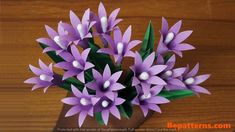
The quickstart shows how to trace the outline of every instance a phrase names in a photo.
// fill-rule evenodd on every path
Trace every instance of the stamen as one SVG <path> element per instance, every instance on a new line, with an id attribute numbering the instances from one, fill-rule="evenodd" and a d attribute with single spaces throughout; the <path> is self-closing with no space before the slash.
<path id="1" fill-rule="evenodd" d="M 49 82 L 53 80 L 53 77 L 49 76 L 45 74 L 42 74 L 39 76 L 40 80 L 44 81 L 48 81 Z"/>
<path id="2" fill-rule="evenodd" d="M 165 44 L 167 44 L 171 42 L 174 38 L 174 36 L 175 36 L 173 32 L 169 32 L 166 36 L 165 40 L 164 41 Z"/>
<path id="3" fill-rule="evenodd" d="M 119 55 L 122 54 L 124 46 L 122 42 L 119 42 L 117 45 L 117 51 Z"/>
<path id="4" fill-rule="evenodd" d="M 140 100 L 145 100 L 151 98 L 151 94 L 149 93 L 145 94 L 143 94 L 140 98 Z"/>
<path id="5" fill-rule="evenodd" d="M 77 27 L 77 29 L 79 33 L 81 38 L 84 38 L 84 33 L 82 24 L 78 24 Z"/>
<path id="6" fill-rule="evenodd" d="M 72 63 L 72 65 L 76 68 L 81 68 L 81 64 L 76 60 L 75 59 Z"/>
<path id="7" fill-rule="evenodd" d="M 167 77 L 168 77 L 172 76 L 173 72 L 170 70 L 167 71 L 163 74 Z"/>
<path id="8" fill-rule="evenodd" d="M 64 50 L 67 48 L 65 46 L 61 44 L 59 36 L 55 36 L 54 39 L 54 40 L 58 46 Z"/>
<path id="9" fill-rule="evenodd" d="M 147 72 L 143 72 L 139 75 L 139 79 L 142 80 L 148 80 L 149 78 L 149 74 Z"/>
<path id="10" fill-rule="evenodd" d="M 100 19 L 101 23 L 102 31 L 105 33 L 107 30 L 108 25 L 107 18 L 108 17 L 103 16 L 105 17 L 103 17 Z"/>
<path id="11" fill-rule="evenodd" d="M 196 80 L 192 77 L 189 78 L 187 78 L 184 82 L 186 83 L 184 84 L 190 85 L 194 83 L 195 81 Z"/>
<path id="12" fill-rule="evenodd" d="M 107 88 L 110 86 L 110 81 L 108 80 L 104 82 L 103 87 L 104 88 L 106 89 Z"/>
<path id="13" fill-rule="evenodd" d="M 87 99 L 83 98 L 81 98 L 80 101 L 81 104 L 85 106 L 89 104 L 89 101 Z"/>
<path id="14" fill-rule="evenodd" d="M 106 108 L 109 104 L 109 102 L 105 100 L 103 101 L 102 102 L 102 107 Z"/>

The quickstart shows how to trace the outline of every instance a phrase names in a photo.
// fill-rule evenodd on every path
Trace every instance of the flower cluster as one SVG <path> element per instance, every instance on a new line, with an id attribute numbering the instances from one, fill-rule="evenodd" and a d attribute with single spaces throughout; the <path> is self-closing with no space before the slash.
<path id="1" fill-rule="evenodd" d="M 122 35 L 121 29 L 116 25 L 123 20 L 116 17 L 121 9 L 115 10 L 108 16 L 103 4 L 99 3 L 98 15 L 88 9 L 85 12 L 81 20 L 76 15 L 73 11 L 70 11 L 70 23 L 66 23 L 61 21 L 58 24 L 58 32 L 46 25 L 45 28 L 50 38 L 42 38 L 36 39 L 44 49 L 42 53 L 48 53 L 55 62 L 54 67 L 64 70 L 63 76 L 52 70 L 53 65 L 51 63 L 48 67 L 43 61 L 39 60 L 39 68 L 29 65 L 30 70 L 37 76 L 26 80 L 25 83 L 34 84 L 32 90 L 43 88 L 45 93 L 49 86 L 58 86 L 68 90 L 73 93 L 73 96 L 62 99 L 62 102 L 72 106 L 64 117 L 79 115 L 78 123 L 80 128 L 83 123 L 87 115 L 92 116 L 100 114 L 104 124 L 108 125 L 109 115 L 111 114 L 120 120 L 122 113 L 129 110 L 124 109 L 123 105 L 136 105 L 140 107 L 146 117 L 149 109 L 160 113 L 161 111 L 158 105 L 168 103 L 172 92 L 176 91 L 187 90 L 197 95 L 200 93 L 209 94 L 211 93 L 199 85 L 210 77 L 208 74 L 202 75 L 197 75 L 199 63 L 190 71 L 189 66 L 176 68 L 175 65 L 176 59 L 176 55 L 182 56 L 182 51 L 195 49 L 192 45 L 185 43 L 184 40 L 189 37 L 192 32 L 191 30 L 187 31 L 179 32 L 182 23 L 180 20 L 168 30 L 168 24 L 165 18 L 162 18 L 162 23 L 161 36 L 156 52 L 152 48 L 154 44 L 150 42 L 153 38 L 142 43 L 142 50 L 133 52 L 133 48 L 140 44 L 141 40 L 131 40 L 132 28 L 130 25 Z M 121 66 L 125 57 L 129 57 L 134 59 L 134 64 L 130 66 L 130 69 L 127 75 L 122 74 L 124 70 Z M 103 45 L 100 47 L 94 43 L 94 37 L 99 37 Z M 153 35 L 147 30 L 147 36 Z M 110 57 L 115 58 L 113 63 Z M 128 93 L 131 97 L 126 97 Z M 120 79 L 122 75 L 124 79 Z"/>

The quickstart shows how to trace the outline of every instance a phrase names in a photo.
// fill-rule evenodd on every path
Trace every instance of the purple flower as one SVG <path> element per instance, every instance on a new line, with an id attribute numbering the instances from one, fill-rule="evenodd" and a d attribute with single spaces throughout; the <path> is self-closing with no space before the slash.
<path id="1" fill-rule="evenodd" d="M 186 70 L 180 78 L 185 84 L 187 89 L 189 89 L 193 91 L 197 94 L 198 93 L 211 94 L 208 90 L 198 85 L 200 84 L 209 78 L 211 76 L 208 74 L 200 75 L 196 76 L 197 72 L 198 73 L 199 68 L 199 64 L 198 62 L 190 72 L 188 65 Z"/>
<path id="2" fill-rule="evenodd" d="M 105 96 L 104 96 L 100 98 L 94 98 L 92 99 L 92 103 L 95 104 L 94 108 L 95 112 L 101 112 L 102 118 L 106 126 L 108 123 L 109 115 L 110 113 L 114 116 L 119 119 L 121 119 L 120 113 L 117 107 L 117 106 L 122 104 L 125 100 L 121 98 L 118 98 L 116 95 L 113 101 Z"/>
<path id="3" fill-rule="evenodd" d="M 153 86 L 152 88 L 148 88 L 151 90 L 147 93 L 144 93 L 139 85 L 137 85 L 136 88 L 137 92 L 137 96 L 133 99 L 132 104 L 137 105 L 139 105 L 141 109 L 142 110 L 145 117 L 147 116 L 148 112 L 149 109 L 157 112 L 161 113 L 161 111 L 158 105 L 156 104 L 161 104 L 168 103 L 169 101 L 169 100 L 163 97 L 159 96 L 157 96 L 160 91 L 162 90 L 163 86 Z"/>
<path id="4" fill-rule="evenodd" d="M 87 63 L 87 58 L 90 51 L 90 48 L 89 48 L 85 50 L 80 54 L 79 51 L 75 45 L 72 45 L 71 48 L 71 52 L 72 54 L 65 52 L 60 54 L 60 55 L 65 61 L 55 64 L 55 67 L 61 68 L 66 70 L 66 71 L 63 76 L 63 79 L 61 80 L 64 80 L 68 78 L 76 75 L 78 80 L 79 80 L 84 83 L 85 83 L 84 72 L 89 69 L 95 66 L 92 63 L 88 62 Z"/>
<path id="5" fill-rule="evenodd" d="M 84 49 L 88 47 L 87 38 L 92 38 L 92 34 L 89 32 L 91 28 L 95 23 L 94 21 L 90 21 L 90 9 L 87 9 L 84 14 L 81 22 L 80 20 L 73 11 L 70 11 L 70 20 L 73 28 L 68 24 L 62 24 L 65 29 L 65 30 L 69 31 L 69 36 L 66 36 L 77 45 L 78 44 Z"/>
<path id="6" fill-rule="evenodd" d="M 69 41 L 64 38 L 68 33 L 60 24 L 61 23 L 62 23 L 61 21 L 58 25 L 58 33 L 50 27 L 46 25 L 45 26 L 47 32 L 50 38 L 41 38 L 37 39 L 37 42 L 47 45 L 49 47 L 47 47 L 42 51 L 45 52 L 52 51 L 56 51 L 57 54 L 59 54 L 64 51 L 67 51 L 68 46 L 70 45 L 70 41 Z"/>
<path id="7" fill-rule="evenodd" d="M 80 128 L 83 123 L 87 115 L 89 115 L 93 117 L 94 110 L 93 108 L 92 99 L 93 95 L 89 95 L 89 94 L 86 88 L 83 89 L 82 94 L 75 86 L 71 85 L 71 88 L 74 95 L 74 97 L 68 97 L 61 100 L 64 103 L 72 106 L 68 111 L 65 116 L 66 117 L 72 116 L 80 112 L 78 122 Z"/>
<path id="8" fill-rule="evenodd" d="M 112 12 L 108 18 L 106 11 L 106 10 L 103 4 L 100 2 L 98 10 L 98 16 L 96 16 L 93 12 L 92 14 L 92 18 L 95 22 L 96 20 L 95 29 L 96 27 L 96 32 L 95 34 L 101 35 L 106 34 L 110 34 L 111 31 L 114 30 L 115 26 L 121 21 L 123 20 L 121 19 L 116 19 L 117 16 L 120 10 L 120 8 L 116 9 L 113 11 Z"/>
<path id="9" fill-rule="evenodd" d="M 104 37 L 110 45 L 110 48 L 103 48 L 99 50 L 98 51 L 98 52 L 105 53 L 111 55 L 113 55 L 116 63 L 120 64 L 123 58 L 124 57 L 128 56 L 129 57 L 133 57 L 136 55 L 130 50 L 134 47 L 138 45 L 142 41 L 136 40 L 130 41 L 131 37 L 131 26 L 128 27 L 128 28 L 123 35 L 123 37 L 120 28 L 118 28 L 114 30 L 114 40 L 109 36 L 108 35 L 104 35 Z"/>
<path id="10" fill-rule="evenodd" d="M 158 55 L 159 54 L 163 54 L 169 51 L 171 51 L 182 57 L 182 51 L 195 49 L 192 45 L 185 43 L 182 42 L 189 37 L 191 35 L 192 31 L 193 30 L 182 31 L 184 32 L 179 32 L 179 31 L 181 27 L 182 21 L 179 21 L 175 24 L 169 29 L 168 28 L 168 23 L 165 18 L 162 18 L 162 23 L 161 36 L 157 50 Z"/>
<path id="11" fill-rule="evenodd" d="M 186 69 L 185 67 L 177 68 L 173 69 L 175 64 L 176 59 L 175 56 L 176 55 L 173 55 L 165 62 L 162 56 L 159 54 L 157 57 L 157 64 L 166 65 L 167 65 L 167 68 L 162 71 L 159 75 L 167 84 L 165 86 L 166 89 L 169 90 L 174 90 L 185 89 L 185 87 L 186 87 L 184 83 L 179 79 L 177 78 L 179 77 L 184 73 Z"/>
<path id="12" fill-rule="evenodd" d="M 143 88 L 144 93 L 148 93 L 150 85 L 166 85 L 166 82 L 158 76 L 156 75 L 158 74 L 164 70 L 167 66 L 165 65 L 153 65 L 153 64 L 155 57 L 155 52 L 152 53 L 148 56 L 147 56 L 145 60 L 143 60 L 138 52 L 136 52 L 135 59 L 135 64 L 129 68 L 134 72 L 134 76 L 132 82 L 132 86 L 135 86 L 141 84 L 142 90 Z"/>
<path id="13" fill-rule="evenodd" d="M 91 89 L 96 90 L 96 96 L 98 97 L 107 96 L 109 99 L 114 100 L 115 96 L 116 94 L 117 96 L 117 91 L 122 89 L 126 87 L 117 82 L 120 77 L 122 73 L 122 71 L 115 72 L 114 74 L 111 74 L 111 71 L 108 64 L 105 67 L 104 72 L 103 70 L 103 75 L 102 75 L 97 71 L 94 69 L 92 69 L 93 77 L 94 77 L 94 81 L 87 83 L 86 86 Z"/>
<path id="14" fill-rule="evenodd" d="M 37 76 L 35 77 L 33 77 L 28 79 L 24 81 L 24 83 L 33 84 L 34 84 L 33 89 L 32 87 L 32 91 L 41 87 L 45 88 L 44 89 L 44 93 L 45 93 L 49 86 L 53 85 L 52 80 L 54 79 L 53 75 L 54 75 L 52 68 L 52 63 L 48 66 L 39 59 L 39 63 L 40 69 L 35 67 L 31 65 L 29 65 L 30 70 Z"/>

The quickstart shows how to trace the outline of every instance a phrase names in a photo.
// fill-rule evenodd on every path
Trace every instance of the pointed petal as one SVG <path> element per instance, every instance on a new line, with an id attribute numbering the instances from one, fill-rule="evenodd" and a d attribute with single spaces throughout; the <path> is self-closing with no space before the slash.
<path id="1" fill-rule="evenodd" d="M 177 34 L 173 41 L 175 43 L 181 43 L 182 42 L 190 36 L 193 31 L 191 30 L 187 30 L 189 31 L 185 31 L 178 33 L 180 34 Z"/>
<path id="2" fill-rule="evenodd" d="M 134 41 L 129 42 L 127 49 L 128 50 L 130 50 L 142 42 L 143 41 L 136 40 L 132 40 Z"/>
<path id="3" fill-rule="evenodd" d="M 86 70 L 94 67 L 94 65 L 92 63 L 88 62 L 87 63 L 86 61 L 84 70 Z"/>
<path id="4" fill-rule="evenodd" d="M 173 48 L 175 50 L 182 51 L 191 50 L 195 49 L 195 47 L 189 44 L 183 43 L 184 44 L 180 44 Z"/>
<path id="5" fill-rule="evenodd" d="M 68 78 L 76 75 L 77 74 L 73 71 L 68 71 L 64 73 L 62 80 L 64 80 Z"/>
<path id="6" fill-rule="evenodd" d="M 31 65 L 29 65 L 30 70 L 36 75 L 39 76 L 44 72 L 40 69 Z"/>
<path id="7" fill-rule="evenodd" d="M 143 65 L 147 67 L 148 68 L 150 68 L 154 61 L 155 57 L 155 52 L 151 53 L 143 62 Z"/>
<path id="8" fill-rule="evenodd" d="M 104 110 L 100 113 L 102 114 L 102 118 L 104 122 L 105 126 L 106 125 L 108 124 L 109 114 L 109 110 Z"/>
<path id="9" fill-rule="evenodd" d="M 167 20 L 163 17 L 162 18 L 162 29 L 161 30 L 163 35 L 167 35 L 166 34 L 168 31 L 168 24 Z"/>
<path id="10" fill-rule="evenodd" d="M 103 48 L 101 49 L 100 49 L 96 52 L 100 53 L 103 53 L 111 55 L 113 54 L 113 51 L 111 49 L 107 48 Z"/>
<path id="11" fill-rule="evenodd" d="M 162 113 L 160 108 L 158 108 L 160 107 L 154 104 L 150 104 L 148 105 L 149 109 L 150 109 L 157 112 Z"/>
<path id="12" fill-rule="evenodd" d="M 92 70 L 93 76 L 95 79 L 99 79 L 103 77 L 102 76 L 97 70 L 93 69 Z"/>
<path id="13" fill-rule="evenodd" d="M 90 9 L 87 9 L 84 14 L 82 18 L 82 24 L 87 24 L 87 26 L 88 26 L 90 15 Z"/>
<path id="14" fill-rule="evenodd" d="M 131 29 L 132 31 L 131 24 L 126 30 L 123 35 L 122 42 L 126 43 L 130 43 L 129 42 L 131 38 Z"/>
<path id="15" fill-rule="evenodd" d="M 157 76 L 153 76 L 151 77 L 146 81 L 150 84 L 154 84 L 161 85 L 166 85 L 166 82 L 164 80 Z"/>
<path id="16" fill-rule="evenodd" d="M 115 72 L 115 73 L 111 75 L 110 80 L 114 80 L 112 81 L 117 82 L 121 75 L 122 75 L 122 71 L 117 71 L 119 72 Z"/>
<path id="17" fill-rule="evenodd" d="M 174 67 L 176 59 L 175 55 L 172 55 L 166 63 L 167 67 L 167 68 L 165 69 L 170 70 Z"/>
<path id="18" fill-rule="evenodd" d="M 181 80 L 177 79 L 172 79 L 168 81 L 169 84 L 183 88 L 187 87 L 185 85 Z"/>
<path id="19" fill-rule="evenodd" d="M 79 124 L 79 127 L 81 127 L 87 115 L 87 112 L 85 111 L 81 111 L 81 113 L 79 115 L 79 122 L 78 120 Z"/>
<path id="20" fill-rule="evenodd" d="M 81 94 L 80 90 L 77 90 L 79 89 L 74 86 L 72 84 L 71 87 L 73 94 L 77 97 L 81 97 L 82 93 Z"/>
<path id="21" fill-rule="evenodd" d="M 112 12 L 109 17 L 110 22 L 111 21 L 115 21 L 116 18 L 120 10 L 120 8 L 118 8 L 113 11 Z"/>
<path id="22" fill-rule="evenodd" d="M 206 75 L 200 75 L 195 77 L 195 84 L 199 84 L 207 80 L 210 76 L 209 74 L 204 74 Z"/>
<path id="23" fill-rule="evenodd" d="M 120 113 L 116 106 L 114 106 L 110 108 L 110 110 L 111 114 L 120 120 L 121 118 Z"/>
<path id="24" fill-rule="evenodd" d="M 199 63 L 197 63 L 194 67 L 186 76 L 186 78 L 194 76 L 198 73 L 199 67 Z"/>
<path id="25" fill-rule="evenodd" d="M 136 86 L 136 85 L 140 84 L 140 82 L 138 78 L 134 77 L 133 76 L 132 82 L 132 86 Z"/>
<path id="26" fill-rule="evenodd" d="M 122 35 L 121 31 L 119 27 L 118 27 L 113 31 L 114 35 L 114 42 L 117 43 L 122 41 Z"/>
<path id="27" fill-rule="evenodd" d="M 79 104 L 79 99 L 75 97 L 68 97 L 61 100 L 61 101 L 66 104 L 71 105 L 75 105 Z"/>
<path id="28" fill-rule="evenodd" d="M 74 12 L 70 10 L 70 21 L 74 28 L 77 28 L 77 25 L 81 23 L 80 19 L 78 18 Z"/>
<path id="29" fill-rule="evenodd" d="M 158 104 L 162 104 L 170 102 L 169 100 L 163 97 L 158 96 L 154 96 L 156 97 L 153 97 L 147 100 L 149 103 Z"/>
<path id="30" fill-rule="evenodd" d="M 70 109 L 69 110 L 66 114 L 65 117 L 73 116 L 74 115 L 78 113 L 79 111 L 80 113 L 81 108 L 78 106 L 74 106 Z"/>
<path id="31" fill-rule="evenodd" d="M 120 98 L 116 98 L 115 101 L 115 105 L 120 105 L 125 102 L 125 99 Z"/>
<path id="32" fill-rule="evenodd" d="M 53 29 L 47 25 L 45 25 L 46 30 L 51 39 L 54 40 L 54 37 L 58 35 L 58 33 Z"/>
<path id="33" fill-rule="evenodd" d="M 153 96 L 154 96 L 161 92 L 163 88 L 163 86 L 161 85 L 155 85 L 157 86 L 153 86 L 150 90 Z"/>
<path id="34" fill-rule="evenodd" d="M 77 76 L 77 79 L 83 83 L 85 83 L 84 71 L 80 72 Z"/>
<path id="35" fill-rule="evenodd" d="M 71 48 L 72 55 L 73 55 L 75 59 L 76 57 L 76 60 L 79 60 L 81 57 L 80 53 L 76 46 L 74 45 L 72 45 Z"/>
<path id="36" fill-rule="evenodd" d="M 151 74 L 152 75 L 156 75 L 161 72 L 168 67 L 165 65 L 155 65 L 151 67 L 150 66 L 149 70 Z"/>
<path id="37" fill-rule="evenodd" d="M 119 83 L 113 83 L 115 84 L 111 84 L 113 85 L 109 88 L 113 90 L 111 91 L 115 91 L 120 90 L 125 88 L 126 87 Z"/>
<path id="38" fill-rule="evenodd" d="M 171 76 L 175 77 L 179 77 L 180 76 L 185 72 L 186 68 L 187 67 L 181 67 L 183 68 L 179 68 L 173 69 L 173 75 Z"/>
<path id="39" fill-rule="evenodd" d="M 146 117 L 148 113 L 148 109 L 147 106 L 144 106 L 140 105 L 140 107 L 144 115 L 144 117 Z"/>
<path id="40" fill-rule="evenodd" d="M 90 51 L 90 48 L 88 48 L 82 52 L 81 56 L 84 61 L 86 61 Z"/>
<path id="41" fill-rule="evenodd" d="M 111 71 L 109 66 L 108 63 L 105 67 L 104 71 L 103 72 L 103 78 L 106 79 L 110 78 L 111 74 Z"/>
<path id="42" fill-rule="evenodd" d="M 179 31 L 181 27 L 182 23 L 181 19 L 180 21 L 179 21 L 172 26 L 169 31 L 174 32 L 172 33 L 178 34 Z"/>
<path id="43" fill-rule="evenodd" d="M 102 2 L 100 2 L 98 9 L 99 18 L 106 17 L 107 17 L 106 11 L 104 6 Z"/>
<path id="44" fill-rule="evenodd" d="M 208 90 L 200 86 L 194 85 L 196 86 L 191 86 L 191 89 L 196 92 L 198 93 L 211 94 Z"/>

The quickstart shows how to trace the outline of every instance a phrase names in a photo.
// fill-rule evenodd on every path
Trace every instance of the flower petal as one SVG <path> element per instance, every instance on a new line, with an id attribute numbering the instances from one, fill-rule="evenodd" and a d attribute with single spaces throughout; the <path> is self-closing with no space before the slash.
<path id="1" fill-rule="evenodd" d="M 161 72 L 168 67 L 165 65 L 155 65 L 151 67 L 150 68 L 149 70 L 152 75 L 156 75 Z"/>
<path id="2" fill-rule="evenodd" d="M 123 35 L 122 42 L 126 43 L 130 43 L 129 42 L 131 38 L 131 30 L 132 32 L 131 24 L 126 30 Z"/>
<path id="3" fill-rule="evenodd" d="M 116 106 L 114 106 L 110 108 L 110 113 L 114 116 L 120 120 L 121 118 L 120 113 Z"/>
<path id="4" fill-rule="evenodd" d="M 98 9 L 99 18 L 106 17 L 107 17 L 106 11 L 104 6 L 102 2 L 100 2 Z"/>
<path id="5" fill-rule="evenodd" d="M 79 126 L 80 127 L 81 127 L 87 115 L 87 112 L 85 111 L 81 111 L 81 113 L 79 115 L 79 120 L 78 118 Z"/>
<path id="6" fill-rule="evenodd" d="M 181 43 L 182 42 L 190 36 L 193 31 L 191 30 L 187 30 L 189 31 L 185 31 L 178 33 L 180 34 L 177 34 L 173 41 L 175 43 Z"/>
<path id="7" fill-rule="evenodd" d="M 81 111 L 81 108 L 78 106 L 74 106 L 70 109 L 69 109 L 65 116 L 66 117 L 72 116 L 76 114 Z"/>
<path id="8" fill-rule="evenodd" d="M 164 80 L 157 76 L 153 76 L 151 77 L 146 81 L 150 84 L 162 85 L 166 85 L 166 82 Z"/>
<path id="9" fill-rule="evenodd" d="M 181 19 L 180 21 L 179 21 L 172 26 L 169 31 L 174 33 L 177 34 L 178 34 L 179 31 L 181 27 L 182 23 Z"/>
<path id="10" fill-rule="evenodd" d="M 113 90 L 111 91 L 115 91 L 120 90 L 125 88 L 126 87 L 119 83 L 113 83 L 115 84 L 111 84 L 113 85 L 109 88 Z"/>
<path id="11" fill-rule="evenodd" d="M 208 90 L 200 86 L 196 85 L 195 86 L 191 86 L 191 90 L 192 90 L 198 93 L 211 94 Z"/>
<path id="12" fill-rule="evenodd" d="M 203 82 L 209 78 L 211 76 L 208 74 L 204 74 L 206 75 L 200 75 L 195 77 L 195 84 L 199 84 Z"/>
<path id="13" fill-rule="evenodd" d="M 102 114 L 102 118 L 104 122 L 105 126 L 106 125 L 108 124 L 109 114 L 109 110 L 104 110 L 100 113 Z"/>
<path id="14" fill-rule="evenodd" d="M 66 104 L 71 105 L 75 105 L 79 104 L 79 99 L 75 97 L 66 97 L 68 98 L 63 98 L 61 101 Z"/>

